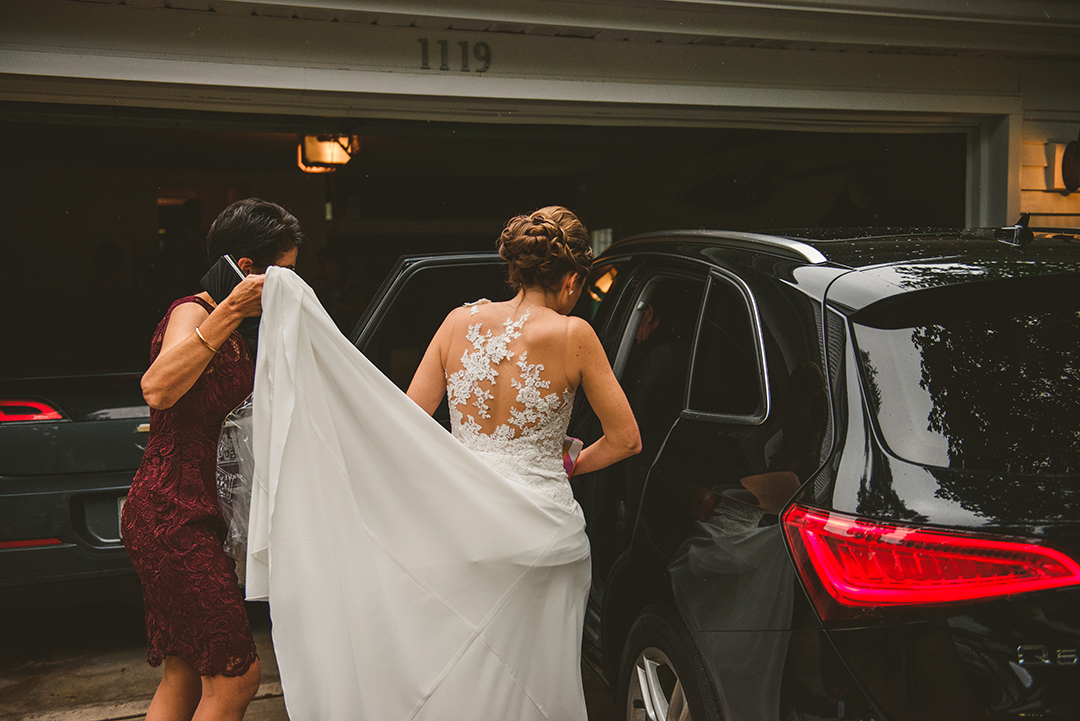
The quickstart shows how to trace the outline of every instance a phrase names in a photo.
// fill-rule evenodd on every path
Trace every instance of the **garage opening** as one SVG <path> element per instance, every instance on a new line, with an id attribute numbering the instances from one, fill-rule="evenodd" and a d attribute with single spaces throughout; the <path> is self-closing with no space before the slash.
<path id="1" fill-rule="evenodd" d="M 6 212 L 4 258 L 9 339 L 19 339 L 1 359 L 0 378 L 146 369 L 150 333 L 172 299 L 200 291 L 198 281 L 207 266 L 203 243 L 212 219 L 232 201 L 253 195 L 282 204 L 299 218 L 309 238 L 297 270 L 319 293 L 340 327 L 349 331 L 395 260 L 403 254 L 491 248 L 508 217 L 556 203 L 576 211 L 589 229 L 615 239 L 653 230 L 697 228 L 744 230 L 832 226 L 961 226 L 964 222 L 967 137 L 965 133 L 843 133 L 721 128 L 538 126 L 250 117 L 195 113 L 8 107 L 0 127 L 10 142 L 1 163 Z M 360 147 L 349 163 L 334 173 L 306 174 L 296 164 L 299 134 L 338 131 L 358 135 Z"/>

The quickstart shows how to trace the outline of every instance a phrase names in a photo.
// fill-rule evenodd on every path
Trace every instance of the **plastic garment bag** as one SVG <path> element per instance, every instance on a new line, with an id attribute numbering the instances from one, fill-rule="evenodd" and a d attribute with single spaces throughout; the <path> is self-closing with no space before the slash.
<path id="1" fill-rule="evenodd" d="M 245 583 L 249 513 L 254 464 L 252 429 L 253 401 L 250 396 L 225 418 L 219 438 L 216 476 L 219 506 L 227 526 L 224 551 L 236 561 L 236 572 L 241 588 Z"/>
<path id="2" fill-rule="evenodd" d="M 590 577 L 589 550 L 580 507 L 567 508 L 496 473 L 404 395 L 341 335 L 308 286 L 289 270 L 269 268 L 265 284 L 254 397 L 255 470 L 248 543 L 247 596 L 270 601 L 274 643 L 289 717 L 295 721 L 355 719 L 451 721 L 458 719 L 585 721 L 579 662 L 583 618 Z"/>

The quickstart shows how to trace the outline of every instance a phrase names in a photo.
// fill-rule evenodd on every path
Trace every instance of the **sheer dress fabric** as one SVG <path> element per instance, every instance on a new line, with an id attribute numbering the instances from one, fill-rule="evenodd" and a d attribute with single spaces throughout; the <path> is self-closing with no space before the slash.
<path id="1" fill-rule="evenodd" d="M 222 549 L 227 528 L 218 504 L 216 473 L 218 438 L 224 418 L 251 393 L 255 368 L 247 345 L 237 333 L 231 334 L 190 389 L 171 408 L 150 411 L 150 432 L 146 450 L 126 499 L 121 518 L 124 545 L 141 582 L 144 598 L 149 665 L 158 666 L 166 656 L 178 656 L 204 676 L 245 674 L 257 655 L 233 560 Z M 159 355 L 171 312 L 184 303 L 196 302 L 209 312 L 213 306 L 194 296 L 173 302 L 151 340 L 151 361 Z"/>
<path id="2" fill-rule="evenodd" d="M 469 346 L 460 358 L 461 369 L 447 374 L 447 394 L 453 435 L 504 477 L 531 488 L 565 506 L 572 507 L 575 503 L 562 458 L 565 435 L 573 406 L 574 392 L 569 388 L 559 392 L 550 392 L 550 382 L 542 377 L 544 364 L 528 362 L 528 349 L 514 349 L 531 314 L 527 309 L 517 320 L 507 318 L 499 329 L 485 329 L 480 321 L 469 323 L 466 339 Z M 493 421 L 488 404 L 493 386 L 507 384 L 516 391 L 516 407 L 511 407 L 507 417 L 489 433 L 485 433 L 477 419 Z M 481 307 L 490 303 L 486 298 L 469 304 L 471 317 L 475 319 Z"/>
<path id="3" fill-rule="evenodd" d="M 255 472 L 249 529 L 248 598 L 270 600 L 275 648 L 288 712 L 293 721 L 352 719 L 584 721 L 586 717 L 579 662 L 583 618 L 590 577 L 589 548 L 580 507 L 520 481 L 531 473 L 512 461 L 488 464 L 413 403 L 341 335 L 308 286 L 290 271 L 271 267 L 265 283 L 254 399 Z M 561 469 L 561 434 L 553 465 Z M 556 426 L 566 432 L 562 415 Z"/>

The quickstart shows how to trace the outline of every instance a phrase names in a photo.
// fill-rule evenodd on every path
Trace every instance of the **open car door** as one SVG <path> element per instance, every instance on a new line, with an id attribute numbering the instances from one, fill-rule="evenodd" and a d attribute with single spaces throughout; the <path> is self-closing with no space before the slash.
<path id="1" fill-rule="evenodd" d="M 483 298 L 495 301 L 507 300 L 514 294 L 506 282 L 505 264 L 496 252 L 480 253 L 473 252 L 441 255 L 409 256 L 401 258 L 382 285 L 350 335 L 350 340 L 388 377 L 403 390 L 407 388 L 433 336 L 448 313 L 456 307 Z M 433 417 L 449 429 L 449 414 L 445 398 Z"/>

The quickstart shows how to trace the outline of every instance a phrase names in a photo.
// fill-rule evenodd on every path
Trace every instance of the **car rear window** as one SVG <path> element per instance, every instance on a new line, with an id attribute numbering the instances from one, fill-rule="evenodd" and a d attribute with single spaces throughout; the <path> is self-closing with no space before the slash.
<path id="1" fill-rule="evenodd" d="M 1075 474 L 1080 466 L 1080 275 L 1070 274 L 976 282 L 917 291 L 870 306 L 851 317 L 866 393 L 887 447 L 900 458 L 927 466 L 1025 474 Z"/>
<path id="2" fill-rule="evenodd" d="M 109 373 L 144 372 L 149 365 L 151 336 L 168 306 L 137 292 L 113 292 L 101 286 L 71 294 L 69 287 L 58 287 L 16 308 L 4 322 L 5 341 L 4 353 L 0 354 L 0 379 Z"/>

